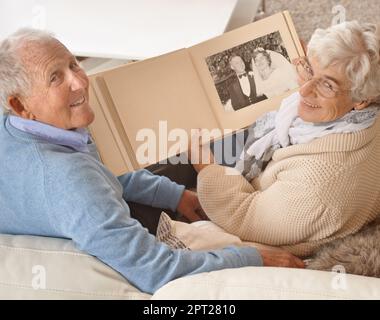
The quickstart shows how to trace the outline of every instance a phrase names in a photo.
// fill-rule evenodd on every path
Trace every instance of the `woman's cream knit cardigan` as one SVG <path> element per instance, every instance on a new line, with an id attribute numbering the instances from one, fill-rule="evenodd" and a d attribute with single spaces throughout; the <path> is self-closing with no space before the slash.
<path id="1" fill-rule="evenodd" d="M 320 244 L 357 232 L 362 226 L 376 218 L 380 213 L 380 116 L 372 127 L 355 133 L 341 134 L 332 134 L 315 140 L 310 143 L 291 146 L 276 151 L 271 161 L 260 176 L 249 183 L 236 171 L 214 164 L 203 169 L 198 176 L 198 191 L 200 202 L 210 219 L 230 233 L 237 235 L 243 240 L 283 247 L 294 254 L 304 257 L 310 255 Z"/>

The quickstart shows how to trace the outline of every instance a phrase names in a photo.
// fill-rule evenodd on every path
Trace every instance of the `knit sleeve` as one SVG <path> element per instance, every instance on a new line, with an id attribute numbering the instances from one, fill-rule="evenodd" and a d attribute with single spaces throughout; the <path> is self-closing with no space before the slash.
<path id="1" fill-rule="evenodd" d="M 335 225 L 333 216 L 319 198 L 314 186 L 296 179 L 292 180 L 278 179 L 269 187 L 262 191 L 255 190 L 251 184 L 235 170 L 235 172 L 218 165 L 210 165 L 202 170 L 198 176 L 198 193 L 201 204 L 210 219 L 227 231 L 238 236 L 243 240 L 263 243 L 271 245 L 285 245 L 314 240 L 314 237 L 320 237 L 323 229 L 327 233 L 331 232 L 329 225 Z"/>
<path id="2" fill-rule="evenodd" d="M 183 185 L 179 185 L 164 176 L 155 175 L 147 170 L 140 170 L 127 173 L 118 177 L 119 182 L 123 185 L 123 196 L 126 201 L 131 201 L 159 208 L 168 208 L 175 211 L 185 188 Z"/>

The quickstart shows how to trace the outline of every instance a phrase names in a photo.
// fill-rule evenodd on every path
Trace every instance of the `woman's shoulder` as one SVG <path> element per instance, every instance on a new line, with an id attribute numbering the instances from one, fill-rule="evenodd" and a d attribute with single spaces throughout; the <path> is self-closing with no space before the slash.
<path id="1" fill-rule="evenodd" d="M 272 170 L 278 171 L 274 176 L 278 176 L 279 172 L 286 173 L 283 177 L 287 177 L 287 179 L 297 181 L 303 183 L 310 182 L 316 185 L 328 180 L 337 175 L 345 174 L 357 165 L 356 164 L 349 162 L 346 154 L 339 152 L 334 153 L 334 152 L 327 153 L 321 152 L 308 152 L 308 147 L 306 143 L 304 146 L 296 145 L 276 150 L 273 156 L 273 161 L 270 163 L 265 171 Z"/>

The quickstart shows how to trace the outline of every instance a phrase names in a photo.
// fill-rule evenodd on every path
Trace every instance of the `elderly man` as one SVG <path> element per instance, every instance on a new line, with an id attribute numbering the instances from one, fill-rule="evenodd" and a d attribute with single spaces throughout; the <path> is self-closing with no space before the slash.
<path id="1" fill-rule="evenodd" d="M 139 289 L 151 293 L 169 281 L 182 276 L 224 268 L 234 268 L 246 266 L 269 265 L 297 266 L 303 263 L 287 253 L 271 255 L 264 251 L 260 253 L 255 248 L 238 248 L 232 247 L 210 252 L 193 252 L 185 250 L 173 250 L 158 241 L 132 217 L 126 201 L 132 201 L 156 207 L 174 209 L 192 219 L 196 216 L 194 209 L 199 205 L 196 195 L 164 177 L 158 177 L 145 170 L 130 173 L 116 178 L 101 163 L 96 151 L 96 147 L 85 129 L 95 118 L 88 100 L 89 81 L 73 55 L 57 40 L 48 34 L 35 30 L 25 29 L 18 31 L 0 44 L 0 103 L 8 110 L 2 117 L 0 127 L 0 207 L 0 233 L 25 234 L 67 238 L 72 239 L 78 248 L 95 256 L 119 272 Z"/>
<path id="2" fill-rule="evenodd" d="M 243 60 L 240 56 L 235 55 L 230 58 L 230 65 L 231 69 L 235 72 L 236 76 L 233 77 L 231 82 L 228 87 L 228 90 L 230 95 L 232 108 L 236 111 L 243 108 L 261 101 L 267 98 L 265 95 L 257 95 L 256 85 L 254 76 L 252 72 L 246 72 L 246 66 Z"/>

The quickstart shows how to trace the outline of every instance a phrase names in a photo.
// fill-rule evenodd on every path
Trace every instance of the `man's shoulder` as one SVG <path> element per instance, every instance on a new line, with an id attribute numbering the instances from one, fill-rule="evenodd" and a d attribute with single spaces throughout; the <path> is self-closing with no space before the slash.
<path id="1" fill-rule="evenodd" d="M 52 172 L 57 175 L 67 175 L 71 174 L 80 175 L 88 174 L 89 171 L 97 171 L 100 165 L 91 155 L 87 153 L 79 152 L 75 151 L 63 146 L 57 145 L 39 143 L 36 146 L 37 151 L 42 162 L 45 168 L 48 172 Z"/>

